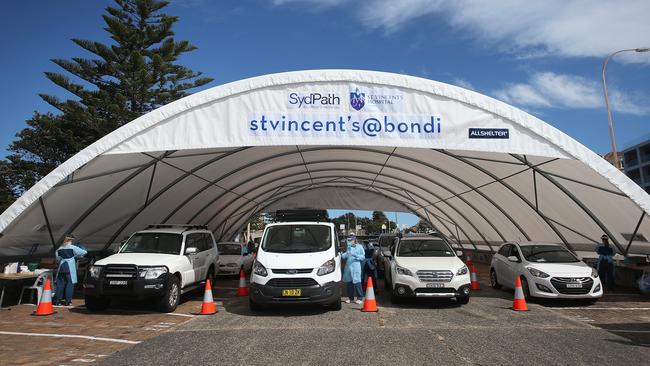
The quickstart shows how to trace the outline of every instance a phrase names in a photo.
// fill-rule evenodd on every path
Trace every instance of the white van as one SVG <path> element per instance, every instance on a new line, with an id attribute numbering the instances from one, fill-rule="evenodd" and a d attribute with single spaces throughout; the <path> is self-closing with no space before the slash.
<path id="1" fill-rule="evenodd" d="M 341 284 L 342 276 L 338 237 L 334 224 L 328 222 L 308 221 L 270 223 L 265 229 L 258 249 L 251 276 L 251 286 L 249 298 L 251 310 L 258 310 L 264 306 L 287 303 L 307 303 L 323 305 L 332 310 L 341 310 Z"/>

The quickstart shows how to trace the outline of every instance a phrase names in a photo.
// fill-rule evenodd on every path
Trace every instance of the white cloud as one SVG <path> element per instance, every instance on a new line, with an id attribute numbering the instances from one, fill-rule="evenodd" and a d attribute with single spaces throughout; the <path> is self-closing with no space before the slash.
<path id="1" fill-rule="evenodd" d="M 623 2 L 610 0 L 556 0 L 534 1 L 508 0 L 460 0 L 452 1 L 430 0 L 357 0 L 352 8 L 361 22 L 370 29 L 382 29 L 388 33 L 395 32 L 408 25 L 412 20 L 426 16 L 437 16 L 438 21 L 445 21 L 456 30 L 465 32 L 482 44 L 504 51 L 515 53 L 517 57 L 537 57 L 544 55 L 571 57 L 602 57 L 615 50 L 650 46 L 650 22 L 648 18 L 650 11 L 650 0 L 627 0 Z M 273 0 L 274 5 L 283 5 L 291 3 L 307 5 L 342 6 L 350 4 L 341 0 Z M 617 60 L 650 63 L 650 54 L 627 53 L 617 56 Z"/>
<path id="2" fill-rule="evenodd" d="M 604 102 L 601 84 L 578 76 L 559 74 L 547 72 L 533 74 L 527 83 L 509 84 L 493 93 L 495 97 L 509 103 L 525 107 L 543 107 L 591 109 L 604 108 Z M 615 89 L 610 89 L 610 104 L 613 110 L 623 113 L 635 115 L 650 115 L 650 107 L 647 102 L 650 97 L 641 95 L 627 95 Z"/>
<path id="3" fill-rule="evenodd" d="M 461 78 L 455 78 L 451 83 L 454 85 L 456 85 L 466 89 L 473 90 L 475 91 L 476 89 L 473 84 L 469 81 L 465 79 Z"/>

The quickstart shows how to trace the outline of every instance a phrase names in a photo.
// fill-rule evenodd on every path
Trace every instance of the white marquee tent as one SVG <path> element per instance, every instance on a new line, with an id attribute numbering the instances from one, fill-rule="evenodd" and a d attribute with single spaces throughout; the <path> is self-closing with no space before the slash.
<path id="1" fill-rule="evenodd" d="M 45 256 L 71 231 L 90 248 L 103 249 L 151 223 L 187 223 L 208 225 L 218 239 L 231 239 L 254 213 L 280 208 L 310 207 L 410 211 L 425 219 L 463 248 L 489 250 L 506 240 L 528 240 L 563 243 L 577 251 L 591 251 L 603 232 L 609 234 L 620 253 L 639 251 L 650 236 L 650 220 L 643 219 L 650 210 L 650 196 L 606 161 L 562 132 L 523 111 L 483 95 L 451 85 L 405 75 L 353 70 L 315 70 L 268 75 L 230 83 L 200 92 L 160 108 L 129 123 L 76 154 L 30 189 L 0 216 L 0 261 L 28 255 Z"/>

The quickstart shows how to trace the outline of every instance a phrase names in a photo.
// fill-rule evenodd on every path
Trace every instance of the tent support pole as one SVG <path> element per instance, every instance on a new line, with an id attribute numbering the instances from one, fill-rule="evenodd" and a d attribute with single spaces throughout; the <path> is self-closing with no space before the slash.
<path id="1" fill-rule="evenodd" d="M 438 167 L 426 163 L 408 156 L 398 155 L 393 152 L 392 156 L 411 161 L 426 166 L 452 178 L 471 188 L 493 205 L 496 208 L 530 241 L 529 236 L 517 222 L 504 209 L 499 206 L 488 196 L 469 183 Z M 198 195 L 210 186 L 210 183 L 194 193 L 170 212 L 162 222 L 164 223 L 183 207 Z M 295 151 L 290 151 L 264 158 L 247 164 L 239 169 L 241 170 L 261 163 L 267 163 L 269 160 L 298 153 Z M 201 209 L 196 211 L 193 217 L 187 221 L 191 221 L 211 205 L 223 196 L 225 192 L 207 202 Z M 280 170 L 298 166 L 303 164 L 294 164 L 262 173 L 239 184 L 244 184 L 252 180 Z M 301 152 L 324 151 L 333 150 L 343 150 L 339 147 L 315 147 L 317 148 L 300 149 Z M 347 150 L 368 152 L 385 155 L 389 153 L 372 149 L 355 147 L 349 148 L 342 149 Z M 211 182 L 217 182 L 235 173 L 237 171 L 231 171 Z M 454 193 L 450 189 L 435 181 L 421 177 L 430 181 L 448 191 Z M 491 222 L 487 222 L 503 239 L 503 237 Z M 467 203 L 474 211 L 479 211 L 472 205 Z M 337 162 L 335 159 L 321 162 Z M 395 168 L 396 169 L 404 171 L 403 169 Z M 438 200 L 443 200 L 439 196 Z"/>
<path id="2" fill-rule="evenodd" d="M 519 192 L 512 187 L 508 183 L 501 180 L 491 172 L 475 163 L 464 158 L 461 158 L 445 150 L 435 150 L 442 153 L 455 158 L 491 177 L 496 181 L 502 185 L 512 193 L 516 195 L 520 200 L 528 205 L 533 211 L 539 215 L 539 216 L 549 227 L 567 247 L 571 248 L 570 244 L 568 243 L 566 239 L 558 229 L 543 215 L 539 214 L 534 205 Z"/>
<path id="3" fill-rule="evenodd" d="M 311 175 L 310 171 L 306 162 L 303 154 L 298 145 L 296 145 L 296 148 L 298 152 L 299 153 L 304 166 L 307 173 L 312 181 L 312 185 L 313 183 L 313 179 Z"/>
<path id="4" fill-rule="evenodd" d="M 159 156 L 153 159 L 115 185 L 82 214 L 67 230 L 67 232 L 71 232 L 75 230 L 87 217 L 105 201 L 115 193 L 119 189 L 158 161 L 170 155 L 176 151 L 167 151 Z M 61 236 L 58 242 L 60 242 L 64 239 Z"/>
<path id="5" fill-rule="evenodd" d="M 311 184 L 305 186 L 305 188 L 290 193 L 283 196 L 278 197 L 270 202 L 266 203 L 258 210 L 253 210 L 253 211 L 249 218 L 262 211 L 277 201 L 294 195 L 302 192 L 306 190 L 316 189 L 314 188 L 309 188 L 313 186 Z M 230 233 L 231 229 L 236 226 L 242 220 L 238 220 L 238 221 L 230 225 L 230 227 L 223 232 L 226 234 Z M 411 212 L 415 212 L 412 208 L 407 205 L 400 203 L 406 209 Z M 385 195 L 381 193 L 377 193 L 388 199 L 395 201 L 394 199 Z M 363 191 L 367 191 L 367 189 L 361 188 L 355 188 L 349 187 L 352 189 Z M 305 181 L 308 179 L 304 179 L 301 181 Z M 320 188 L 319 186 L 315 188 Z M 242 225 L 246 223 L 245 221 Z M 217 227 L 215 231 L 219 228 Z"/>
<path id="6" fill-rule="evenodd" d="M 598 226 L 611 238 L 612 242 L 618 249 L 623 254 L 625 250 L 617 238 L 613 236 L 613 234 L 595 214 L 580 200 L 570 191 L 565 187 L 558 182 L 552 177 L 548 175 L 542 170 L 526 161 L 523 161 L 523 159 L 515 154 L 509 154 L 519 160 L 524 162 L 533 169 L 537 171 L 541 175 L 558 188 L 587 214 L 596 224 Z"/>
<path id="7" fill-rule="evenodd" d="M 50 223 L 43 200 L 42 196 L 38 198 L 39 202 L 48 231 L 49 236 L 52 244 L 53 250 L 57 249 L 56 243 L 53 235 Z"/>
<path id="8" fill-rule="evenodd" d="M 645 210 L 643 210 L 638 222 L 631 237 L 630 238 L 627 246 L 624 253 L 624 257 L 627 257 L 632 243 L 644 218 L 646 214 Z"/>
<path id="9" fill-rule="evenodd" d="M 488 242 L 482 232 L 459 210 L 454 206 L 447 202 L 444 203 L 446 204 L 468 223 L 478 234 L 482 238 L 484 242 Z M 442 199 L 438 195 L 428 190 L 427 189 L 398 177 L 386 175 L 382 175 L 402 182 L 406 185 L 410 184 L 435 197 L 439 200 Z M 371 174 L 375 174 L 375 172 L 367 171 L 360 169 L 333 169 L 339 171 L 343 171 L 347 170 L 357 172 L 361 172 Z M 332 161 L 326 160 L 328 161 L 319 161 L 314 163 L 333 162 L 362 162 L 351 160 L 336 160 Z M 244 195 L 249 193 L 267 184 L 268 183 L 263 183 L 248 190 Z M 238 200 L 235 198 L 223 206 L 223 208 L 228 207 Z M 312 173 L 333 170 L 331 169 L 324 169 L 322 170 L 313 170 Z M 469 207 L 473 208 L 480 216 L 481 214 L 472 205 L 468 203 Z M 216 216 L 216 214 L 207 221 L 208 225 Z M 394 169 L 403 171 L 403 172 L 407 173 L 407 171 L 396 167 Z M 494 226 L 488 219 L 488 225 Z M 287 177 L 283 177 L 281 178 L 275 178 L 276 181 Z M 396 188 L 401 188 L 401 187 L 390 184 Z M 255 199 L 259 198 L 261 195 L 256 195 Z M 267 193 L 270 191 L 266 190 L 262 195 Z M 277 170 L 287 169 L 285 167 Z M 269 172 L 264 172 L 263 174 L 269 174 Z M 423 201 L 428 202 L 428 201 L 423 199 Z M 498 233 L 500 231 L 494 230 Z M 371 163 L 376 165 L 377 163 Z M 252 177 L 249 181 L 253 179 Z"/>
<path id="10" fill-rule="evenodd" d="M 152 185 L 154 181 L 157 165 L 158 162 L 155 162 L 153 166 L 152 172 L 150 180 L 147 191 L 146 197 L 144 203 L 145 207 L 148 204 L 151 191 Z"/>

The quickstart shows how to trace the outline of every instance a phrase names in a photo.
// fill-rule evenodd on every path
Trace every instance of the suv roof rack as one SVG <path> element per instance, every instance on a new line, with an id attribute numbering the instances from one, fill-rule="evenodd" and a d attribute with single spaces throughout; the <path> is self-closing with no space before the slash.
<path id="1" fill-rule="evenodd" d="M 199 225 L 179 224 L 149 224 L 146 229 L 153 229 L 174 228 L 183 228 L 186 230 L 196 229 L 199 230 L 208 230 L 208 229 L 207 225 Z"/>
<path id="2" fill-rule="evenodd" d="M 273 218 L 274 222 L 282 222 L 305 221 L 330 222 L 327 210 L 317 209 L 291 209 L 289 210 L 278 210 L 274 213 Z"/>

